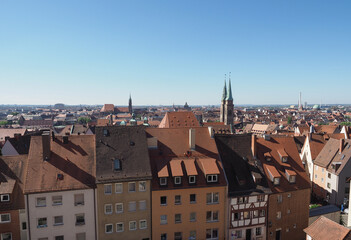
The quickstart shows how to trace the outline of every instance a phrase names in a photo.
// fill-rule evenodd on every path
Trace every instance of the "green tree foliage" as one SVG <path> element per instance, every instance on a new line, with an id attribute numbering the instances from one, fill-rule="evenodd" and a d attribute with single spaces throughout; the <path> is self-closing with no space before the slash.
<path id="1" fill-rule="evenodd" d="M 88 117 L 79 117 L 78 119 L 78 123 L 82 124 L 86 124 L 90 122 L 92 120 Z"/>
<path id="2" fill-rule="evenodd" d="M 0 126 L 5 125 L 9 124 L 8 123 L 8 121 L 4 120 L 2 121 L 0 121 Z"/>
<path id="3" fill-rule="evenodd" d="M 349 126 L 351 127 L 351 122 L 341 122 L 340 125 Z"/>
<path id="4" fill-rule="evenodd" d="M 293 123 L 292 122 L 292 116 L 289 116 L 287 122 L 289 124 Z"/>

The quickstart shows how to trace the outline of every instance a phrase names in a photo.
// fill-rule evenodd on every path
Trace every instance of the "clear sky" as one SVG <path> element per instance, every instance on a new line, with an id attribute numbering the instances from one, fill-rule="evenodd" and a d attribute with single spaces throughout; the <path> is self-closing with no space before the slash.
<path id="1" fill-rule="evenodd" d="M 183 104 L 187 101 L 189 105 L 211 105 L 220 103 L 225 73 L 231 72 L 234 104 L 297 104 L 298 92 L 302 91 L 302 100 L 313 103 L 351 103 L 351 1 L 296 0 L 292 1 L 244 0 L 239 1 L 189 0 L 160 1 L 110 0 L 92 1 L 86 0 L 26 1 L 0 0 L 0 104 L 53 104 L 60 102 L 67 104 L 97 104 L 112 103 L 118 105 L 127 105 L 130 92 L 135 105 L 158 105 Z"/>

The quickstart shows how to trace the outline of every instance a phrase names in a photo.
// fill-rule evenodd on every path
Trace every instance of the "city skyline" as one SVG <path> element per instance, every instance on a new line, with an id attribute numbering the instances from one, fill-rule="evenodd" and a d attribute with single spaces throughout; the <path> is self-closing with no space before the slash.
<path id="1" fill-rule="evenodd" d="M 299 92 L 302 92 L 302 103 L 317 104 L 350 104 L 348 93 L 351 57 L 349 40 L 351 36 L 350 15 L 351 3 L 344 1 L 333 3 L 325 1 L 298 1 L 290 2 L 270 1 L 234 2 L 230 1 L 216 2 L 209 1 L 193 2 L 180 1 L 174 2 L 124 2 L 106 1 L 101 4 L 93 1 L 75 2 L 64 1 L 56 2 L 37 1 L 31 2 L 19 2 L 1 1 L 0 6 L 0 77 L 2 85 L 1 104 L 54 104 L 60 102 L 68 105 L 112 103 L 126 105 L 131 92 L 134 105 L 183 105 L 186 101 L 190 105 L 219 105 L 224 82 L 224 75 L 231 72 L 231 76 L 234 105 L 248 105 L 297 104 Z"/>

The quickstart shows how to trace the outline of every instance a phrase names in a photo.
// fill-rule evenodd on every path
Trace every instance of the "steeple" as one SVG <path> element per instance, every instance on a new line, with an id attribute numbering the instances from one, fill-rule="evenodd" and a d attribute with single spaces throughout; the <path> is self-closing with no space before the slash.
<path id="1" fill-rule="evenodd" d="M 231 87 L 231 80 L 229 77 L 229 85 L 227 90 L 226 99 L 224 100 L 229 100 L 233 101 Z"/>
<path id="2" fill-rule="evenodd" d="M 132 100 L 131 95 L 130 93 L 128 108 L 129 113 L 132 114 L 133 110 L 132 109 Z"/>
<path id="3" fill-rule="evenodd" d="M 225 78 L 224 85 L 222 97 L 222 101 L 224 101 L 226 99 L 227 95 L 226 79 L 226 78 L 225 76 Z"/>

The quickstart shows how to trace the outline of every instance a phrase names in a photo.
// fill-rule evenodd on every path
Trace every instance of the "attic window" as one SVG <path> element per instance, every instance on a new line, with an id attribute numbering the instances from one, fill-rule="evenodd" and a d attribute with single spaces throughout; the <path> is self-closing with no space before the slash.
<path id="1" fill-rule="evenodd" d="M 10 197 L 9 194 L 3 194 L 5 195 L 0 195 L 1 197 L 0 196 L 1 202 L 6 202 L 10 201 Z"/>
<path id="2" fill-rule="evenodd" d="M 218 176 L 216 175 L 207 175 L 206 178 L 208 183 L 211 182 L 217 182 L 218 180 Z"/>
<path id="3" fill-rule="evenodd" d="M 273 180 L 274 185 L 279 185 L 280 183 L 280 177 L 275 177 Z"/>
<path id="4" fill-rule="evenodd" d="M 109 136 L 109 131 L 107 129 L 103 129 L 103 135 L 106 136 L 104 137 Z"/>
<path id="5" fill-rule="evenodd" d="M 264 155 L 265 160 L 267 161 L 271 161 L 272 156 L 271 155 L 269 152 L 266 152 Z"/>
<path id="6" fill-rule="evenodd" d="M 196 180 L 196 176 L 192 176 L 194 175 L 190 176 L 189 177 L 189 184 L 195 184 Z"/>
<path id="7" fill-rule="evenodd" d="M 63 174 L 59 174 L 61 173 L 57 174 L 57 180 L 63 180 L 64 178 Z"/>
<path id="8" fill-rule="evenodd" d="M 160 185 L 163 186 L 167 185 L 167 178 L 163 177 L 161 177 L 160 180 Z"/>
<path id="9" fill-rule="evenodd" d="M 114 171 L 117 171 L 122 169 L 121 166 L 121 161 L 118 159 L 114 159 L 113 162 L 113 167 Z"/>
<path id="10" fill-rule="evenodd" d="M 181 184 L 181 177 L 177 176 L 178 177 L 174 177 L 174 183 L 177 185 Z"/>

